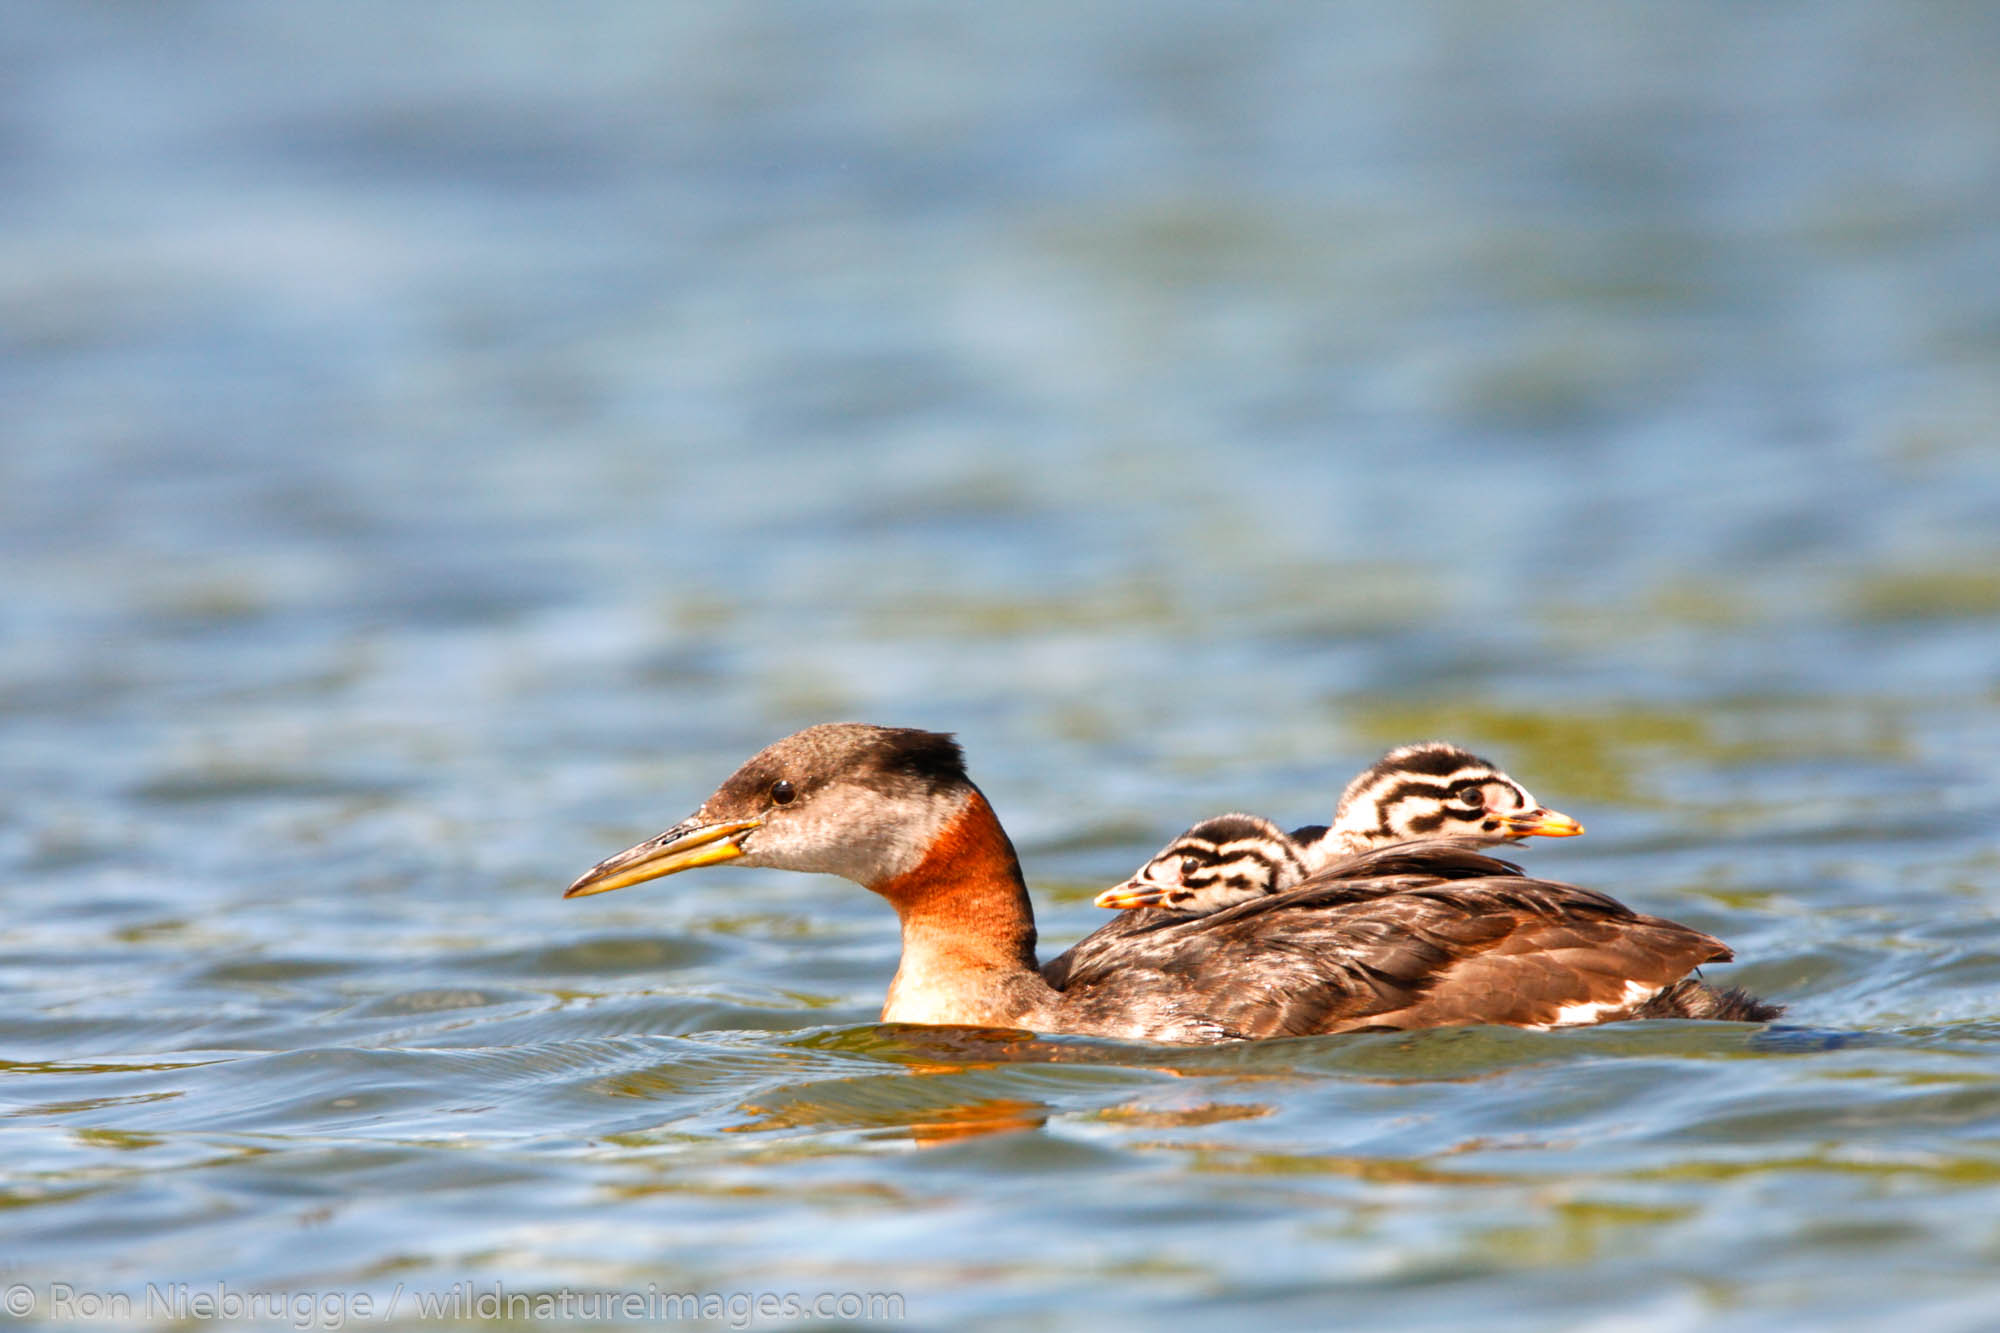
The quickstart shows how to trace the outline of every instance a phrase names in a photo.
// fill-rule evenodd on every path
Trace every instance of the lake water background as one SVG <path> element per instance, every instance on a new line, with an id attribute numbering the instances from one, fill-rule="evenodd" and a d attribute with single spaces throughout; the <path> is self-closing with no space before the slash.
<path id="1" fill-rule="evenodd" d="M 79 1323 L 53 1287 L 370 1295 L 378 1323 L 421 1322 L 416 1292 L 897 1293 L 907 1327 L 2000 1328 L 2000 13 L 1978 5 L 1077 5 L 6 5 L 0 29 L 0 1055 L 0 1284 L 26 1322 Z M 1089 899 L 1199 815 L 1243 807 L 1304 824 L 1387 744 L 1442 735 L 1486 752 L 1591 831 L 1527 864 L 1722 935 L 1741 961 L 1713 972 L 1792 1006 L 1781 1027 L 1630 1025 L 1544 1034 L 1471 1029 L 1189 1051 L 874 1026 L 898 944 L 888 909 L 846 883 L 722 869 L 574 903 L 559 893 L 589 863 L 680 818 L 750 751 L 803 724 L 845 718 L 954 730 L 1023 854 L 1050 950 L 1097 924 Z"/>

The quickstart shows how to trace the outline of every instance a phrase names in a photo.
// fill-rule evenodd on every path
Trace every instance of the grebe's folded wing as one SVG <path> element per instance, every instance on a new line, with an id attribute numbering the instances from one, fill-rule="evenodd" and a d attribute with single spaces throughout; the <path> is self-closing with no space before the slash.
<path id="1" fill-rule="evenodd" d="M 1287 894 L 1246 903 L 1205 917 L 1133 923 L 1121 931 L 1101 931 L 1043 969 L 1075 1013 L 1151 1010 L 1181 1014 L 1236 1036 L 1260 1037 L 1482 1023 L 1548 1027 L 1605 1021 L 1632 1013 L 1701 963 L 1728 961 L 1729 949 L 1703 932 L 1633 911 L 1602 893 L 1520 875 L 1513 867 L 1466 847 L 1405 844 L 1352 859 L 1379 868 L 1402 866 L 1405 872 L 1364 876 L 1345 862 Z"/>
<path id="2" fill-rule="evenodd" d="M 1121 965 L 1122 940 L 1178 924 L 1190 927 L 1202 919 L 1213 924 L 1305 907 L 1323 907 L 1394 893 L 1413 886 L 1408 880 L 1432 882 L 1522 873 L 1517 865 L 1485 854 L 1487 847 L 1512 844 L 1498 838 L 1449 838 L 1400 843 L 1342 857 L 1287 891 L 1227 907 L 1200 919 L 1156 908 L 1137 908 L 1122 912 L 1060 955 L 1041 966 L 1043 977 L 1058 990 L 1067 989 L 1070 977 Z"/>

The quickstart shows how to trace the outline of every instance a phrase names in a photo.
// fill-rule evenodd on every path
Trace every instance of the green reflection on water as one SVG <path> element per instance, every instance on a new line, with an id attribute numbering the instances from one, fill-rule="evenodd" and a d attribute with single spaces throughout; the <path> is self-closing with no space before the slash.
<path id="1" fill-rule="evenodd" d="M 1648 1206 L 1598 1200 L 1563 1200 L 1543 1212 L 1539 1223 L 1489 1229 L 1476 1237 L 1477 1248 L 1506 1263 L 1532 1265 L 1584 1263 L 1614 1252 L 1642 1245 L 1667 1226 L 1699 1215 L 1694 1206 Z"/>
<path id="2" fill-rule="evenodd" d="M 1849 613 L 1862 621 L 1885 622 L 1917 620 L 1976 619 L 2000 616 L 2000 569 L 1989 563 L 1979 566 L 1896 571 L 1862 576 L 1849 587 L 1846 597 Z"/>
<path id="3" fill-rule="evenodd" d="M 1340 701 L 1339 710 L 1370 741 L 1385 748 L 1420 738 L 1450 739 L 1506 754 L 1502 765 L 1515 773 L 1561 775 L 1561 790 L 1588 792 L 1597 800 L 1641 803 L 1645 787 L 1634 778 L 1643 751 L 1665 749 L 1683 754 L 1716 753 L 1710 722 L 1702 714 L 1638 706 L 1595 706 L 1585 711 L 1561 712 L 1457 701 L 1365 697 Z M 1529 778 L 1531 788 L 1549 784 Z"/>

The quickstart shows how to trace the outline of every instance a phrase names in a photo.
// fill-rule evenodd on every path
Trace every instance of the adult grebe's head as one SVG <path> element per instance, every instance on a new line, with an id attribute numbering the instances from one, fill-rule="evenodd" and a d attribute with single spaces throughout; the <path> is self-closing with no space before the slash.
<path id="1" fill-rule="evenodd" d="M 602 893 L 701 866 L 731 861 L 744 865 L 839 875 L 871 888 L 887 883 L 917 867 L 976 790 L 966 776 L 961 748 L 949 734 L 854 723 L 816 725 L 777 741 L 749 759 L 683 822 L 594 866 L 568 888 L 567 898 Z"/>

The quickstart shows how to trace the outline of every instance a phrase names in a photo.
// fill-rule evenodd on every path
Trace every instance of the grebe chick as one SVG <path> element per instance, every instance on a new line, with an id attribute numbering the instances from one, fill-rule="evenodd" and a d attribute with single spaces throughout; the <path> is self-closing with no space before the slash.
<path id="1" fill-rule="evenodd" d="M 1728 961 L 1730 950 L 1705 933 L 1632 911 L 1602 894 L 1522 876 L 1517 868 L 1449 840 L 1404 844 L 1340 861 L 1297 887 L 1203 916 L 1165 919 L 1143 930 L 1098 934 L 1039 969 L 1032 911 L 1013 847 L 982 792 L 967 778 L 959 745 L 943 733 L 829 723 L 785 737 L 749 759 L 683 822 L 594 866 L 571 885 L 566 897 L 600 893 L 701 866 L 724 862 L 841 875 L 882 895 L 899 913 L 903 952 L 881 1016 L 885 1022 L 993 1026 L 1181 1043 L 1476 1023 L 1542 1028 L 1644 1016 L 1771 1017 L 1768 1005 L 1733 1009 L 1688 974 L 1702 963 Z"/>
<path id="2" fill-rule="evenodd" d="M 1204 820 L 1179 836 L 1124 883 L 1099 893 L 1094 904 L 1109 909 L 1156 907 L 1183 914 L 1202 914 L 1295 886 L 1308 875 L 1341 858 L 1372 849 L 1424 838 L 1462 837 L 1494 842 L 1537 836 L 1568 837 L 1584 832 L 1578 821 L 1540 805 L 1521 784 L 1492 763 L 1450 743 L 1434 741 L 1394 748 L 1348 784 L 1337 803 L 1333 825 L 1302 828 L 1288 834 L 1258 816 L 1235 813 Z"/>
<path id="3" fill-rule="evenodd" d="M 1315 871 L 1345 856 L 1413 839 L 1459 836 L 1489 840 L 1578 836 L 1585 831 L 1578 821 L 1540 805 L 1523 785 L 1489 761 L 1449 742 L 1431 741 L 1393 748 L 1349 783 L 1338 800 L 1332 826 L 1301 828 L 1290 835 L 1304 847 L 1309 871 Z"/>
<path id="4" fill-rule="evenodd" d="M 1308 875 L 1306 846 L 1265 818 L 1245 813 L 1232 813 L 1205 819 L 1178 836 L 1122 884 L 1098 893 L 1093 905 L 1109 909 L 1161 908 L 1180 915 L 1199 915 L 1295 887 Z"/>

